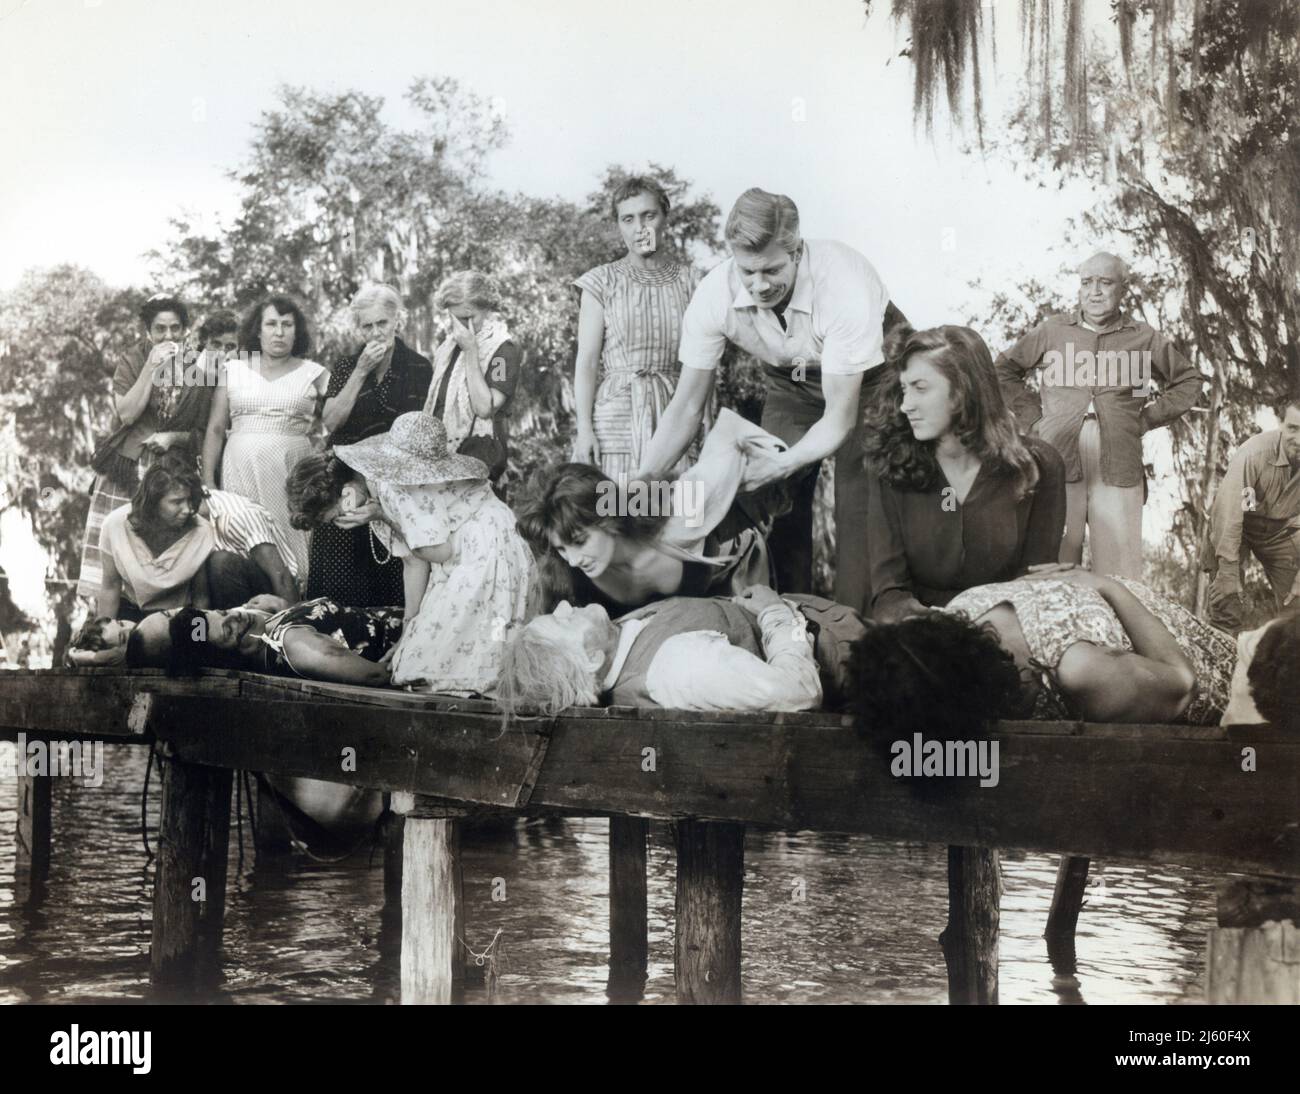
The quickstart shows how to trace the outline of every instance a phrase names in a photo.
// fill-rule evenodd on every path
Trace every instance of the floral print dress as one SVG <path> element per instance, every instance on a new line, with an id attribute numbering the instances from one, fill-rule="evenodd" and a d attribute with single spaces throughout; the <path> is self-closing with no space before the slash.
<path id="1" fill-rule="evenodd" d="M 400 638 L 404 611 L 397 607 L 360 608 L 343 605 L 324 597 L 297 604 L 273 616 L 266 622 L 262 636 L 264 664 L 267 671 L 285 675 L 300 675 L 290 662 L 284 650 L 284 639 L 287 632 L 295 627 L 312 629 L 366 659 L 378 663 Z"/>
<path id="2" fill-rule="evenodd" d="M 943 610 L 962 613 L 972 620 L 1004 602 L 1014 609 L 1042 685 L 1035 706 L 1033 717 L 1056 720 L 1078 718 L 1056 680 L 1056 669 L 1067 648 L 1077 642 L 1087 641 L 1103 647 L 1132 651 L 1133 645 L 1113 609 L 1096 590 L 1064 581 L 1015 581 L 977 586 L 957 594 Z M 1116 577 L 1168 629 L 1195 671 L 1197 694 L 1179 721 L 1194 724 L 1218 724 L 1228 701 L 1236 651 L 1233 639 L 1140 583 Z"/>
<path id="3" fill-rule="evenodd" d="M 508 629 L 524 621 L 527 595 L 534 564 L 532 554 L 517 530 L 514 514 L 493 492 L 489 482 L 477 480 L 405 487 L 376 481 L 370 483 L 389 523 L 373 522 L 378 539 L 396 555 L 405 558 L 413 549 L 451 542 L 454 554 L 450 562 L 431 564 L 428 583 L 416 616 L 408 622 L 393 659 L 393 684 L 420 690 L 468 695 L 490 693 L 499 674 Z"/>

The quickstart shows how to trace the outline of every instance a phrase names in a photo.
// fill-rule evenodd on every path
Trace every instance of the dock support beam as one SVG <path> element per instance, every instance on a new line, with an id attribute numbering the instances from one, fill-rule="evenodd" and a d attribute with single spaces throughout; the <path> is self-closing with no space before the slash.
<path id="1" fill-rule="evenodd" d="M 1218 928 L 1210 931 L 1207 958 L 1207 1002 L 1214 1004 L 1300 1004 L 1300 901 L 1300 881 L 1285 879 L 1231 878 L 1218 884 Z"/>
<path id="2" fill-rule="evenodd" d="M 43 900 L 49 873 L 52 835 L 52 780 L 49 776 L 24 774 L 17 777 L 16 850 L 14 903 L 21 905 L 37 905 Z"/>
<path id="3" fill-rule="evenodd" d="M 996 1004 L 998 1000 L 998 936 L 1000 913 L 1001 880 L 999 854 L 996 849 L 950 846 L 948 853 L 949 921 L 940 939 L 948 971 L 950 1004 Z"/>
<path id="4" fill-rule="evenodd" d="M 618 1002 L 634 1002 L 642 997 L 647 976 L 648 946 L 647 846 L 648 821 L 640 817 L 612 816 L 609 822 L 609 910 L 610 954 L 607 993 L 611 1000 Z"/>
<path id="5" fill-rule="evenodd" d="M 186 995 L 212 985 L 220 978 L 220 955 L 226 891 L 232 780 L 231 770 L 186 763 L 176 759 L 161 759 L 162 801 L 154 891 L 151 955 L 151 983 L 157 993 Z"/>
<path id="6" fill-rule="evenodd" d="M 1088 856 L 1062 855 L 1044 935 L 1046 939 L 1049 956 L 1053 963 L 1073 966 L 1077 923 L 1085 895 L 1090 863 Z"/>
<path id="7" fill-rule="evenodd" d="M 464 903 L 460 843 L 462 809 L 420 804 L 407 805 L 394 794 L 394 810 L 407 809 L 402 827 L 401 905 L 401 1004 L 447 1004 L 453 1001 L 453 988 L 464 984 L 464 956 L 461 941 L 465 936 L 463 917 Z"/>
<path id="8" fill-rule="evenodd" d="M 679 1003 L 741 1003 L 741 912 L 744 871 L 744 824 L 684 820 L 676 823 L 677 858 L 675 967 L 677 999 Z"/>

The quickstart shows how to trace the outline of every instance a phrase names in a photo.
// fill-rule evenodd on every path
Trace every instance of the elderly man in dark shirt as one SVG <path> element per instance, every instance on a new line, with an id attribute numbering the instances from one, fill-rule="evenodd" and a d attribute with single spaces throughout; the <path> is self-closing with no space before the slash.
<path id="1" fill-rule="evenodd" d="M 1065 463 L 1067 483 L 1067 518 L 1059 561 L 1080 564 L 1086 525 L 1094 571 L 1135 579 L 1142 578 L 1141 521 L 1144 498 L 1142 434 L 1179 418 L 1198 400 L 1203 376 L 1164 335 L 1123 311 L 1129 270 L 1123 260 L 1102 251 L 1081 265 L 1078 311 L 1052 316 L 1027 333 L 994 362 L 1001 384 L 1022 430 L 1032 430 L 1057 448 Z M 1041 369 L 1039 394 L 1026 388 L 1026 374 Z M 1152 391 L 1151 381 L 1159 383 L 1159 396 Z"/>

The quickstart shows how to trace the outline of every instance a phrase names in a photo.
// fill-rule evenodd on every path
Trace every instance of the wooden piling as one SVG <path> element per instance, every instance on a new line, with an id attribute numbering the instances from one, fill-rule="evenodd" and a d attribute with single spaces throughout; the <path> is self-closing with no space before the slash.
<path id="1" fill-rule="evenodd" d="M 1050 958 L 1055 966 L 1059 963 L 1072 965 L 1077 924 L 1085 894 L 1090 862 L 1087 856 L 1063 855 L 1059 864 L 1055 887 L 1044 933 Z"/>
<path id="2" fill-rule="evenodd" d="M 162 799 L 154 890 L 151 956 L 151 982 L 156 992 L 186 994 L 211 985 L 220 976 L 220 953 L 226 889 L 232 781 L 232 770 L 187 763 L 176 759 L 161 759 Z"/>
<path id="3" fill-rule="evenodd" d="M 948 971 L 950 1004 L 996 1004 L 998 1000 L 998 936 L 1000 912 L 1001 880 L 998 850 L 975 847 L 948 846 L 949 921 L 940 939 Z"/>
<path id="4" fill-rule="evenodd" d="M 17 779 L 16 857 L 15 861 L 14 902 L 21 905 L 37 905 L 43 900 L 49 873 L 52 836 L 52 780 L 49 776 L 22 774 Z"/>
<path id="5" fill-rule="evenodd" d="M 454 987 L 463 982 L 464 957 L 463 884 L 460 863 L 460 817 L 466 813 L 461 809 L 401 803 L 394 794 L 394 809 L 406 808 L 402 839 L 401 915 L 401 1003 L 406 1004 L 447 1004 L 452 1002 Z"/>
<path id="6" fill-rule="evenodd" d="M 744 874 L 744 824 L 684 820 L 677 822 L 675 839 L 677 850 L 675 971 L 678 1003 L 741 1003 L 741 911 Z"/>
<path id="7" fill-rule="evenodd" d="M 1210 930 L 1207 957 L 1207 1002 L 1217 1004 L 1300 1004 L 1300 899 L 1300 881 L 1291 879 L 1234 878 L 1221 881 L 1218 886 L 1218 928 Z"/>
<path id="8" fill-rule="evenodd" d="M 638 817 L 613 816 L 609 823 L 609 913 L 610 951 L 607 993 L 613 1001 L 635 1001 L 642 996 L 647 976 L 648 945 L 647 848 L 648 821 Z"/>

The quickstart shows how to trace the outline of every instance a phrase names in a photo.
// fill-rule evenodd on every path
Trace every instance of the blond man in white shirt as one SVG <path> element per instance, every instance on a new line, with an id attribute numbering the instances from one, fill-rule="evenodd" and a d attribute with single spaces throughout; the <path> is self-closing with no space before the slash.
<path id="1" fill-rule="evenodd" d="M 654 480 L 674 466 L 697 432 L 714 387 L 717 367 L 729 344 L 760 361 L 767 389 L 761 426 L 784 442 L 784 450 L 751 451 L 750 473 L 755 487 L 790 479 L 794 500 L 793 512 L 778 521 L 769 539 L 780 587 L 787 592 L 810 593 L 812 568 L 812 505 L 818 469 L 823 458 L 835 456 L 837 550 L 835 600 L 864 612 L 870 597 L 865 553 L 866 479 L 861 448 L 862 406 L 868 373 L 873 381 L 883 375 L 887 336 L 892 344 L 907 326 L 871 263 L 851 246 L 831 240 L 806 240 L 801 237 L 797 207 L 789 197 L 753 188 L 742 194 L 729 214 L 724 233 L 733 255 L 704 277 L 685 312 L 678 358 L 682 367 L 677 389 L 645 453 L 637 477 Z"/>

